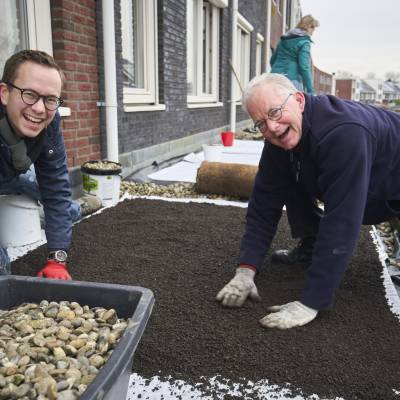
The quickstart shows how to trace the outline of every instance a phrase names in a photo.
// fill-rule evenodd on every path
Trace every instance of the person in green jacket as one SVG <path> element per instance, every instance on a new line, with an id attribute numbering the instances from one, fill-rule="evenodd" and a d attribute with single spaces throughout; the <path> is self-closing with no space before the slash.
<path id="1" fill-rule="evenodd" d="M 289 30 L 286 34 L 282 36 L 270 60 L 271 72 L 282 74 L 292 81 L 297 89 L 310 94 L 314 94 L 312 75 L 312 70 L 310 50 L 310 45 L 312 41 L 310 36 L 314 33 L 315 28 L 319 26 L 319 22 L 310 15 L 306 15 L 300 21 L 294 29 Z"/>

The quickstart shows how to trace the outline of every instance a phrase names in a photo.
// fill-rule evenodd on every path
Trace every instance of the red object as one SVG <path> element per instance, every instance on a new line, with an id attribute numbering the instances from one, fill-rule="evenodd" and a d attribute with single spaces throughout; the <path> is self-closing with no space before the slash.
<path id="1" fill-rule="evenodd" d="M 71 280 L 73 280 L 72 279 L 69 273 L 68 274 L 67 266 L 64 264 L 59 263 L 53 260 L 48 260 L 46 265 L 38 272 L 38 277 L 42 277 L 54 279 Z"/>
<path id="2" fill-rule="evenodd" d="M 234 138 L 234 132 L 231 132 L 225 131 L 221 133 L 221 139 L 224 146 L 233 146 Z"/>

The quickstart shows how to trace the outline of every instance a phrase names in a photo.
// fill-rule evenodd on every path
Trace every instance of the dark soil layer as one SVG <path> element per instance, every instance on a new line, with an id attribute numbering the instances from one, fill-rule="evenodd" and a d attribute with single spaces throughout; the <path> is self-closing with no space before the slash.
<path id="1" fill-rule="evenodd" d="M 381 266 L 367 228 L 363 229 L 358 246 L 338 292 L 335 306 L 332 311 L 320 313 L 316 320 L 306 326 L 285 331 L 263 329 L 257 321 L 267 313 L 267 306 L 286 303 L 297 299 L 305 277 L 305 266 L 267 265 L 256 281 L 263 300 L 259 303 L 248 302 L 242 309 L 225 309 L 215 301 L 216 294 L 233 275 L 237 260 L 240 238 L 244 228 L 245 209 L 233 207 L 191 203 L 179 203 L 139 199 L 124 202 L 96 216 L 83 221 L 74 227 L 73 243 L 70 253 L 70 269 L 74 279 L 144 286 L 154 291 L 156 304 L 135 356 L 135 371 L 147 378 L 159 374 L 195 382 L 202 376 L 211 377 L 217 375 L 237 381 L 242 377 L 254 381 L 267 378 L 270 383 L 284 386 L 287 381 L 307 395 L 315 393 L 322 397 L 343 396 L 346 400 L 355 399 L 388 400 L 396 397 L 391 389 L 400 387 L 400 324 L 389 310 L 381 281 Z M 44 259 L 46 252 L 44 246 L 13 263 L 14 274 L 33 275 Z M 274 248 L 291 246 L 286 218 L 282 218 L 278 233 L 273 244 Z"/>

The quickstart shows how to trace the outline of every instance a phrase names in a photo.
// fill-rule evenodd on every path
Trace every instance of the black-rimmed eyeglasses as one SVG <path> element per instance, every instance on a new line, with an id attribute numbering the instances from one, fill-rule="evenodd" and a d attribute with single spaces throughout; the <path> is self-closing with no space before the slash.
<path id="1" fill-rule="evenodd" d="M 46 109 L 50 111 L 54 111 L 63 104 L 63 100 L 59 97 L 50 95 L 48 96 L 40 95 L 35 91 L 31 89 L 24 89 L 20 88 L 13 84 L 9 82 L 3 82 L 13 88 L 19 90 L 21 94 L 21 98 L 24 103 L 28 105 L 33 105 L 37 103 L 41 99 L 43 99 L 44 105 Z"/>
<path id="2" fill-rule="evenodd" d="M 261 133 L 264 133 L 268 128 L 267 120 L 275 121 L 279 121 L 282 117 L 283 110 L 286 104 L 290 97 L 293 93 L 290 93 L 280 107 L 273 108 L 268 111 L 267 115 L 267 119 L 263 119 L 258 121 L 254 124 L 254 128 L 258 129 Z"/>

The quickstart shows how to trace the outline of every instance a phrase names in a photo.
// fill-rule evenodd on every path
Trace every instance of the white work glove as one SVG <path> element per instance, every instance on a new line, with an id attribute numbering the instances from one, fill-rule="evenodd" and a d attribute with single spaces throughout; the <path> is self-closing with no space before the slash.
<path id="1" fill-rule="evenodd" d="M 242 268 L 240 267 L 236 269 L 236 273 L 233 279 L 221 289 L 217 295 L 216 299 L 221 302 L 223 306 L 232 307 L 238 307 L 242 306 L 248 296 L 253 300 L 259 301 L 260 299 L 257 288 L 254 282 L 255 271 L 248 268 Z"/>
<path id="2" fill-rule="evenodd" d="M 288 329 L 293 327 L 302 326 L 308 323 L 314 319 L 317 315 L 319 311 L 306 306 L 299 301 L 295 301 L 282 305 L 269 307 L 268 310 L 272 312 L 260 320 L 261 325 L 268 328 Z"/>

